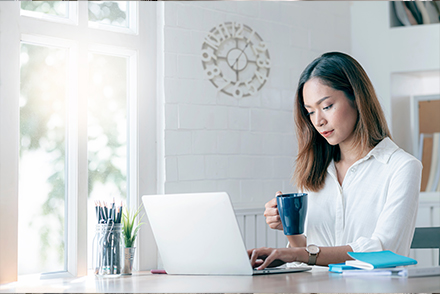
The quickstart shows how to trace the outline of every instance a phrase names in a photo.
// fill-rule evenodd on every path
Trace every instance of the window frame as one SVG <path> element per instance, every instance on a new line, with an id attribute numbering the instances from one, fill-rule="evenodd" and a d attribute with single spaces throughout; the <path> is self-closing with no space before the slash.
<path id="1" fill-rule="evenodd" d="M 43 20 L 65 24 L 77 25 L 78 23 L 78 5 L 75 4 L 75 2 L 69 2 L 71 1 L 67 2 L 67 9 L 68 15 L 69 16 L 65 17 L 54 15 L 44 14 L 44 13 L 26 10 L 22 10 L 21 7 L 21 3 L 19 8 L 21 16 L 30 17 L 30 18 Z"/>
<path id="2" fill-rule="evenodd" d="M 78 99 L 74 85 L 76 85 L 78 73 L 76 65 L 78 61 L 78 43 L 72 40 L 57 38 L 34 34 L 20 34 L 20 45 L 24 43 L 39 46 L 65 49 L 67 51 L 66 70 L 66 91 L 65 95 L 66 103 L 66 108 L 65 110 L 67 115 L 65 135 L 65 145 L 66 149 L 65 168 L 66 179 L 65 186 L 65 221 L 64 226 L 65 230 L 64 237 L 65 244 L 64 258 L 65 262 L 63 271 L 51 272 L 42 274 L 47 275 L 55 273 L 57 274 L 69 271 L 69 249 L 72 245 L 69 239 L 75 240 L 76 236 L 70 232 L 69 224 L 76 221 L 73 217 L 75 212 L 69 208 L 77 201 L 78 169 L 77 160 L 78 162 L 78 118 L 78 109 L 77 105 Z"/>
<path id="3" fill-rule="evenodd" d="M 20 69 L 20 50 L 21 36 L 43 36 L 62 40 L 69 36 L 69 63 L 77 64 L 76 71 L 69 70 L 68 96 L 69 109 L 68 126 L 69 138 L 78 138 L 67 142 L 69 163 L 68 170 L 67 199 L 68 215 L 67 225 L 68 243 L 66 249 L 68 255 L 67 270 L 62 276 L 83 276 L 87 274 L 87 220 L 88 179 L 87 146 L 87 111 L 77 111 L 87 107 L 87 91 L 88 75 L 87 58 L 83 58 L 95 44 L 109 48 L 124 48 L 130 51 L 129 64 L 138 68 L 129 72 L 129 94 L 136 98 L 130 100 L 127 127 L 131 127 L 127 134 L 130 138 L 128 148 L 130 167 L 128 173 L 130 196 L 130 207 L 137 207 L 140 203 L 142 194 L 154 194 L 158 191 L 157 178 L 158 161 L 156 142 L 158 132 L 156 120 L 157 94 L 156 78 L 157 74 L 156 63 L 156 19 L 157 9 L 162 6 L 138 5 L 137 12 L 138 34 L 124 34 L 99 30 L 88 26 L 88 2 L 76 2 L 78 14 L 77 24 L 52 22 L 46 20 L 20 15 L 20 1 L 5 1 L 0 3 L 0 81 L 0 145 L 0 225 L 0 283 L 18 281 L 18 208 L 19 118 Z M 154 241 L 151 231 L 147 223 L 139 234 L 137 247 L 139 248 L 135 263 L 136 269 L 150 269 L 156 266 L 157 260 Z M 141 12 L 144 16 L 141 20 L 138 16 Z M 59 277 L 60 274 L 46 276 Z"/>
<path id="4" fill-rule="evenodd" d="M 97 22 L 89 21 L 89 27 L 92 28 L 102 30 L 107 30 L 107 31 L 123 33 L 137 35 L 139 31 L 139 29 L 138 31 L 139 25 L 138 16 L 139 6 L 137 1 L 126 1 L 128 6 L 128 15 L 130 16 L 128 24 L 128 27 L 120 27 L 104 24 Z M 132 12 L 134 11 L 135 13 Z"/>

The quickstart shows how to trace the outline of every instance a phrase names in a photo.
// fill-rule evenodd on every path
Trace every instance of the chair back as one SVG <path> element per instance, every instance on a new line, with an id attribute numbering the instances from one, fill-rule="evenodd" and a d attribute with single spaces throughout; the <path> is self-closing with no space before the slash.
<path id="1" fill-rule="evenodd" d="M 415 228 L 415 231 L 411 246 L 411 249 L 424 249 L 435 248 L 439 249 L 439 266 L 440 264 L 440 227 L 417 227 L 419 228 Z"/>

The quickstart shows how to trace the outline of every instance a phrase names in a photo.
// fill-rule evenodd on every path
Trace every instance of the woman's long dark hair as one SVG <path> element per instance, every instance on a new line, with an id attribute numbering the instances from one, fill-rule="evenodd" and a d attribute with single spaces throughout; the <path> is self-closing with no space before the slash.
<path id="1" fill-rule="evenodd" d="M 311 122 L 304 105 L 303 89 L 306 82 L 313 78 L 317 78 L 325 85 L 343 92 L 358 112 L 358 118 L 354 130 L 355 148 L 362 151 L 375 146 L 386 137 L 390 137 L 390 133 L 381 107 L 371 82 L 361 65 L 349 55 L 338 52 L 330 52 L 322 55 L 309 64 L 301 74 L 296 94 L 294 112 L 298 145 L 298 153 L 293 180 L 300 190 L 319 191 L 324 186 L 327 169 L 332 159 L 337 163 L 340 159 L 340 152 L 339 145 L 332 146 L 320 135 Z"/>

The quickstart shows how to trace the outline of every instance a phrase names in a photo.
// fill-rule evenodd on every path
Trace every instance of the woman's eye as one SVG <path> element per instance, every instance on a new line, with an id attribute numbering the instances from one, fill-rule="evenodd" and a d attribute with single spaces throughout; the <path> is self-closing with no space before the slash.
<path id="1" fill-rule="evenodd" d="M 334 104 L 332 104 L 324 108 L 323 109 L 323 110 L 327 110 L 331 108 L 333 105 Z"/>
<path id="2" fill-rule="evenodd" d="M 310 116 L 315 112 L 310 112 L 306 114 L 308 115 L 306 116 Z"/>

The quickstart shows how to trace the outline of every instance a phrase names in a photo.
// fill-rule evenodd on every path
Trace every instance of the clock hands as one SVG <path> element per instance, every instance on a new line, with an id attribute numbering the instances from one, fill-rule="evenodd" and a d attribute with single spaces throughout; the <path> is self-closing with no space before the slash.
<path id="1" fill-rule="evenodd" d="M 234 66 L 238 61 L 241 56 L 244 52 L 244 51 L 250 43 L 248 42 L 245 47 L 241 50 L 241 52 L 238 57 L 237 57 L 235 61 L 232 65 L 231 67 L 233 68 Z"/>
<path id="2" fill-rule="evenodd" d="M 237 63 L 241 56 L 244 52 L 244 51 L 250 43 L 248 42 L 247 42 L 245 47 L 243 48 L 233 64 L 232 63 L 231 68 L 234 69 L 235 64 L 237 64 L 237 68 L 235 69 L 236 75 L 236 81 L 240 80 L 239 79 L 239 74 L 238 65 Z"/>

